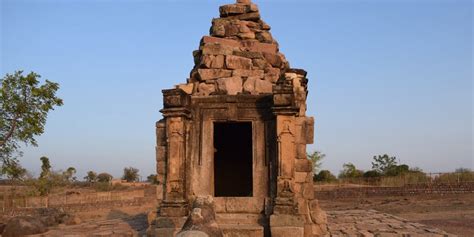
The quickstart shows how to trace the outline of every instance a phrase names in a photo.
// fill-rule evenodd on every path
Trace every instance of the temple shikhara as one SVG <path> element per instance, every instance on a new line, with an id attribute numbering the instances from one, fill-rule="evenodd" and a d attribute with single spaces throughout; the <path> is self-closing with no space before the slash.
<path id="1" fill-rule="evenodd" d="M 306 154 L 306 144 L 313 144 L 314 118 L 306 116 L 307 80 L 305 70 L 292 68 L 279 49 L 278 44 L 270 32 L 270 26 L 261 19 L 257 5 L 247 0 L 239 0 L 235 3 L 219 7 L 220 18 L 213 18 L 209 36 L 202 37 L 198 50 L 193 52 L 195 64 L 186 83 L 177 85 L 172 89 L 163 90 L 163 119 L 156 123 L 157 142 L 156 151 L 158 182 L 163 186 L 155 219 L 148 231 L 148 236 L 195 236 L 308 237 L 324 235 L 327 231 L 325 215 L 314 196 L 312 165 Z"/>

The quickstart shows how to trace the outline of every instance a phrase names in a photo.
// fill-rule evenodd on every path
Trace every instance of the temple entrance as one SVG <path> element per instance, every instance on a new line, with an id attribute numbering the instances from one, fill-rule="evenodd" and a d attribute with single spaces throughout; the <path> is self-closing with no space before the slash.
<path id="1" fill-rule="evenodd" d="M 214 193 L 215 197 L 251 197 L 253 194 L 253 181 L 252 162 L 253 158 L 252 133 L 252 122 L 214 122 Z"/>

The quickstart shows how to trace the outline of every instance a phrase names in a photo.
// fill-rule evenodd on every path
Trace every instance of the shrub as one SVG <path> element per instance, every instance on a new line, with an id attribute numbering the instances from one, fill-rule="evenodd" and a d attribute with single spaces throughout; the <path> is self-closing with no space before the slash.
<path id="1" fill-rule="evenodd" d="M 380 173 L 376 170 L 370 170 L 365 172 L 364 171 L 363 177 L 366 178 L 374 178 L 379 177 L 383 174 Z"/>
<path id="2" fill-rule="evenodd" d="M 149 174 L 151 175 L 147 176 L 147 181 L 152 184 L 159 184 L 159 181 L 157 179 L 157 175 L 155 174 Z"/>
<path id="3" fill-rule="evenodd" d="M 107 173 L 99 173 L 101 174 L 97 175 L 97 181 L 100 183 L 108 183 L 112 181 L 113 177 L 113 176 Z"/>
<path id="4" fill-rule="evenodd" d="M 97 181 L 97 176 L 96 172 L 92 171 L 88 171 L 86 176 L 84 178 L 85 181 L 89 183 L 93 183 Z"/>
<path id="5" fill-rule="evenodd" d="M 351 163 L 345 163 L 343 166 L 343 170 L 340 172 L 339 177 L 339 178 L 343 179 L 350 178 L 350 179 L 362 177 L 363 175 L 363 171 L 356 169 L 355 165 Z"/>
<path id="6" fill-rule="evenodd" d="M 314 175 L 313 177 L 313 181 L 324 182 L 333 182 L 337 180 L 337 178 L 328 170 L 321 170 L 319 173 Z"/>

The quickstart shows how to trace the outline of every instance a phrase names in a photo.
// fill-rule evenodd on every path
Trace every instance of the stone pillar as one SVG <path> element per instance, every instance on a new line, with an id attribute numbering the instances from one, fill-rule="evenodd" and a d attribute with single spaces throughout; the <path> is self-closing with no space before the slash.
<path id="1" fill-rule="evenodd" d="M 160 205 L 157 218 L 155 222 L 155 232 L 151 235 L 156 236 L 173 236 L 181 229 L 188 214 L 188 205 L 187 194 L 185 191 L 185 186 L 186 176 L 185 172 L 186 156 L 186 145 L 187 127 L 189 124 L 190 112 L 188 108 L 189 102 L 189 96 L 185 94 L 182 90 L 173 90 L 163 90 L 164 100 L 164 109 L 161 111 L 164 118 L 165 131 L 166 137 L 165 141 L 166 153 L 163 200 Z"/>
<path id="2" fill-rule="evenodd" d="M 277 150 L 277 192 L 274 201 L 273 213 L 270 217 L 270 228 L 272 237 L 279 237 L 288 236 L 303 237 L 304 233 L 304 220 L 298 213 L 297 204 L 295 198 L 295 191 L 294 187 L 295 181 L 296 140 L 295 122 L 299 109 L 295 105 L 294 94 L 291 86 L 285 85 L 279 85 L 274 87 L 274 95 L 273 99 L 274 105 L 273 109 L 276 120 Z"/>

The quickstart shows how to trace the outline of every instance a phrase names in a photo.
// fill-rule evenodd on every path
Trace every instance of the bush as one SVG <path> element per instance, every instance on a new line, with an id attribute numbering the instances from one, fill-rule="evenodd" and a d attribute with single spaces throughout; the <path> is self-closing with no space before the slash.
<path id="1" fill-rule="evenodd" d="M 395 165 L 387 169 L 385 173 L 384 172 L 385 176 L 398 176 L 409 172 L 409 166 L 405 164 L 401 164 L 403 165 Z"/>
<path id="2" fill-rule="evenodd" d="M 313 181 L 324 182 L 333 182 L 337 180 L 337 178 L 328 170 L 321 170 L 319 173 L 314 175 L 313 177 Z"/>
<path id="3" fill-rule="evenodd" d="M 46 175 L 37 179 L 31 178 L 28 179 L 24 181 L 25 185 L 33 187 L 35 189 L 28 195 L 38 195 L 38 194 L 42 196 L 52 193 L 53 189 L 56 189 L 70 185 L 70 183 L 61 172 L 51 171 Z"/>
<path id="4" fill-rule="evenodd" d="M 363 176 L 363 171 L 361 170 L 356 169 L 355 165 L 351 163 L 346 163 L 343 165 L 343 169 L 340 173 L 338 177 L 341 179 L 344 179 L 349 178 L 351 179 L 355 178 L 359 178 Z"/>
<path id="5" fill-rule="evenodd" d="M 383 174 L 380 173 L 376 170 L 370 170 L 365 172 L 364 171 L 363 177 L 366 178 L 374 178 L 379 177 Z"/>
<path id="6" fill-rule="evenodd" d="M 101 174 L 97 175 L 97 181 L 100 183 L 108 183 L 112 181 L 113 177 L 113 176 L 107 173 L 99 173 Z"/>
<path id="7" fill-rule="evenodd" d="M 149 174 L 151 175 L 147 176 L 147 181 L 152 184 L 160 184 L 158 180 L 157 179 L 157 175 L 155 174 Z"/>
<path id="8" fill-rule="evenodd" d="M 84 178 L 85 181 L 89 183 L 93 183 L 97 181 L 97 174 L 93 171 L 88 171 L 86 176 Z"/>

